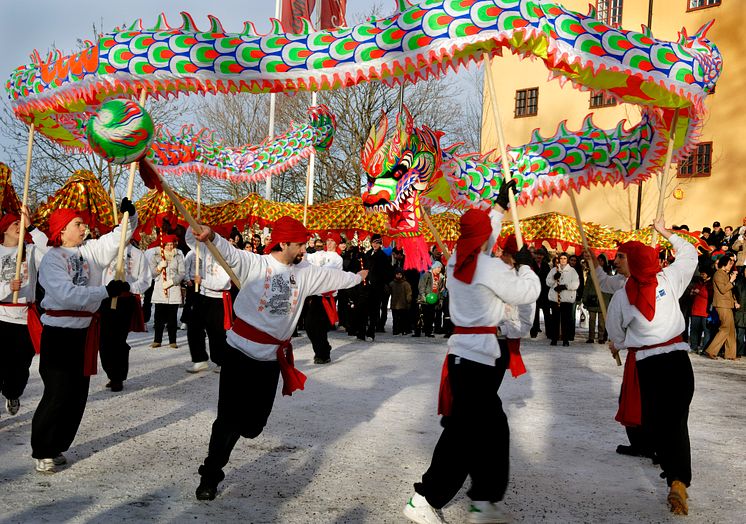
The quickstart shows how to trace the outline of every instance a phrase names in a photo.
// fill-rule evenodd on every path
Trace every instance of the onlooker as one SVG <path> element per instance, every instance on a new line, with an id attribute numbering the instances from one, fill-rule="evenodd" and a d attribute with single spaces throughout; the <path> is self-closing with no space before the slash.
<path id="1" fill-rule="evenodd" d="M 397 267 L 394 272 L 394 280 L 389 284 L 391 300 L 391 308 L 393 320 L 393 326 L 392 331 L 393 335 L 406 335 L 410 333 L 409 320 L 409 312 L 412 300 L 412 290 L 409 284 L 404 278 L 404 274 L 402 269 Z"/>
<path id="2" fill-rule="evenodd" d="M 708 236 L 707 243 L 712 246 L 720 246 L 722 243 L 725 236 L 725 232 L 721 229 L 719 221 L 714 221 L 711 234 Z"/>
<path id="3" fill-rule="evenodd" d="M 420 278 L 418 289 L 418 303 L 421 311 L 422 319 L 422 327 L 418 324 L 414 329 L 414 337 L 420 337 L 420 329 L 425 332 L 426 337 L 434 337 L 433 331 L 436 309 L 442 308 L 443 292 L 445 288 L 445 276 L 442 272 L 442 264 L 435 261 L 429 271 L 424 272 Z M 436 295 L 435 301 L 427 300 L 432 294 Z"/>
<path id="4" fill-rule="evenodd" d="M 735 314 L 737 358 L 746 357 L 746 307 L 737 307 Z M 737 304 L 746 304 L 746 275 L 743 267 L 738 269 L 738 275 L 735 282 L 735 288 L 734 293 Z"/>
<path id="5" fill-rule="evenodd" d="M 732 291 L 737 272 L 732 271 L 734 262 L 733 257 L 723 256 L 717 263 L 718 268 L 713 278 L 713 306 L 717 311 L 720 321 L 720 327 L 717 333 L 705 350 L 705 354 L 708 358 L 716 359 L 721 348 L 725 343 L 725 359 L 735 360 L 736 350 L 735 329 L 733 315 L 733 308 L 737 305 L 734 300 Z"/>
<path id="6" fill-rule="evenodd" d="M 568 259 L 569 264 L 576 272 L 578 274 L 579 284 L 576 294 L 576 300 L 573 306 L 572 315 L 573 322 L 572 327 L 572 331 L 570 337 L 570 341 L 573 341 L 575 337 L 575 327 L 577 316 L 577 309 L 582 303 L 583 295 L 585 284 L 584 271 L 581 263 L 576 255 L 571 255 Z M 581 320 L 583 316 L 581 312 Z"/>
<path id="7" fill-rule="evenodd" d="M 549 287 L 546 282 L 546 278 L 550 271 L 549 254 L 544 246 L 534 251 L 535 266 L 532 268 L 539 278 L 541 285 L 541 291 L 536 306 L 534 322 L 530 332 L 531 339 L 536 337 L 540 331 L 540 309 L 544 319 L 546 335 L 550 334 L 553 320 L 549 301 L 548 297 Z"/>
<path id="8" fill-rule="evenodd" d="M 551 269 L 546 279 L 546 283 L 550 286 L 548 296 L 552 309 L 552 316 L 560 322 L 553 322 L 553 330 L 549 334 L 551 341 L 550 345 L 556 346 L 561 333 L 564 346 L 569 346 L 569 342 L 574 330 L 573 308 L 576 297 L 576 291 L 580 285 L 577 271 L 568 264 L 568 254 L 563 252 L 559 255 L 557 267 Z"/>
<path id="9" fill-rule="evenodd" d="M 709 291 L 706 283 L 709 279 L 709 275 L 703 271 L 699 275 L 694 277 L 690 290 L 691 301 L 690 332 L 689 341 L 692 352 L 699 353 L 704 349 L 703 344 L 703 334 L 706 327 L 706 322 L 708 314 Z"/>
<path id="10" fill-rule="evenodd" d="M 737 236 L 734 232 L 733 228 L 730 226 L 726 226 L 724 229 L 725 235 L 723 239 L 723 244 L 728 246 L 726 250 L 730 250 L 733 244 L 737 240 Z"/>

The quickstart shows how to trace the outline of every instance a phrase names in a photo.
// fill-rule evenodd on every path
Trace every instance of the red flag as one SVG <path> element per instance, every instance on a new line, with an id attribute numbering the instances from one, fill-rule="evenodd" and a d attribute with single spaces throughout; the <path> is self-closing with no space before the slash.
<path id="1" fill-rule="evenodd" d="M 316 0 L 282 0 L 281 15 L 281 21 L 284 27 L 285 31 L 293 33 L 300 33 L 302 30 L 301 17 L 310 20 L 315 7 Z"/>
<path id="2" fill-rule="evenodd" d="M 152 163 L 145 159 L 139 160 L 139 171 L 142 179 L 146 187 L 150 189 L 156 189 L 159 191 L 163 191 L 163 189 L 159 178 Z"/>
<path id="3" fill-rule="evenodd" d="M 327 29 L 331 30 L 341 26 L 346 26 L 346 4 L 347 0 L 321 0 L 321 13 L 320 17 L 321 29 Z"/>

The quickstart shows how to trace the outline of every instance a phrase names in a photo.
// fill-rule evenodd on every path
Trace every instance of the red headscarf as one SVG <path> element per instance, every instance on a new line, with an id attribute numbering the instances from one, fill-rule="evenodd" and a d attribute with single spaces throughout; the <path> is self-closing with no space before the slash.
<path id="1" fill-rule="evenodd" d="M 503 240 L 502 245 L 502 251 L 511 255 L 516 255 L 519 251 L 515 234 L 510 234 Z"/>
<path id="2" fill-rule="evenodd" d="M 169 243 L 173 243 L 175 246 L 178 242 L 178 238 L 176 235 L 172 234 L 164 234 L 166 235 L 162 235 L 161 239 L 163 244 Z"/>
<path id="3" fill-rule="evenodd" d="M 70 222 L 77 218 L 82 218 L 80 213 L 78 210 L 66 208 L 60 208 L 62 209 L 57 209 L 52 212 L 49 219 L 49 239 L 51 243 L 60 245 L 60 234 Z"/>
<path id="4" fill-rule="evenodd" d="M 289 242 L 302 243 L 307 241 L 310 236 L 309 232 L 301 222 L 289 216 L 283 216 L 274 223 L 271 234 L 272 244 L 270 250 L 276 245 L 282 242 L 288 243 Z"/>
<path id="5" fill-rule="evenodd" d="M 476 209 L 470 209 L 460 217 L 460 236 L 456 244 L 456 261 L 454 271 L 454 276 L 458 279 L 468 284 L 471 283 L 476 268 L 478 255 L 481 251 L 481 247 L 489 238 L 492 231 L 491 223 L 488 213 L 484 211 Z"/>
<path id="6" fill-rule="evenodd" d="M 627 256 L 630 276 L 626 283 L 625 288 L 630 304 L 634 305 L 648 321 L 652 320 L 655 313 L 655 307 L 657 280 L 657 273 L 661 270 L 657 250 L 638 241 L 631 241 L 621 244 L 617 250 Z"/>
<path id="7" fill-rule="evenodd" d="M 2 236 L 13 223 L 21 219 L 19 216 L 10 213 L 3 215 L 0 219 L 0 239 L 2 239 Z"/>

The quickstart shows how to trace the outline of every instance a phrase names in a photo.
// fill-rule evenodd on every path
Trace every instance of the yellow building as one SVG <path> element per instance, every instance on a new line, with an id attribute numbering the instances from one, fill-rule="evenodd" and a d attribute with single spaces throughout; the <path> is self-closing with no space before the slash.
<path id="1" fill-rule="evenodd" d="M 698 230 L 718 219 L 722 225 L 740 226 L 746 213 L 746 75 L 746 47 L 742 30 L 746 24 L 743 2 L 734 0 L 590 0 L 596 4 L 599 18 L 613 24 L 621 19 L 621 28 L 639 31 L 642 24 L 647 25 L 649 3 L 653 4 L 651 30 L 656 38 L 674 42 L 682 25 L 690 35 L 711 19 L 716 21 L 706 36 L 721 50 L 724 66 L 715 91 L 707 99 L 708 114 L 698 149 L 702 155 L 695 164 L 710 169 L 709 175 L 700 176 L 682 175 L 679 171 L 667 188 L 665 215 L 667 224 L 687 224 L 691 230 Z M 507 52 L 504 57 L 493 59 L 491 70 L 495 82 L 504 132 L 509 145 L 520 145 L 529 141 L 531 132 L 538 128 L 543 136 L 552 136 L 559 122 L 566 119 L 568 129 L 577 130 L 588 113 L 594 113 L 593 121 L 601 129 L 612 129 L 621 119 L 635 125 L 641 119 L 638 106 L 627 104 L 591 108 L 591 94 L 574 89 L 569 83 L 562 88 L 557 80 L 547 81 L 547 70 L 539 61 L 521 60 Z M 583 220 L 631 230 L 635 224 L 638 188 L 633 185 L 628 188 L 595 186 L 580 193 L 577 199 Z M 570 199 L 565 195 L 518 209 L 521 217 L 552 211 L 573 215 Z M 644 227 L 654 219 L 658 201 L 658 191 L 655 178 L 643 184 L 640 224 Z M 498 148 L 488 89 L 485 82 L 482 136 L 482 151 Z M 515 116 L 516 99 L 532 88 L 538 88 L 536 116 Z M 588 0 L 558 0 L 567 9 L 588 13 Z M 524 105 L 531 104 L 534 100 L 525 100 Z M 708 149 L 712 160 L 707 162 Z"/>

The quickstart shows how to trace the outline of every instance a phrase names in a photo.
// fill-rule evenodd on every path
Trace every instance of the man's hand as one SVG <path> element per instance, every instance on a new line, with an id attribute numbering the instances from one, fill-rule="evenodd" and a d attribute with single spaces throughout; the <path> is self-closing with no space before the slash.
<path id="1" fill-rule="evenodd" d="M 357 274 L 364 280 L 366 280 L 369 272 L 367 269 L 362 269 L 364 270 L 360 270 Z"/>
<path id="2" fill-rule="evenodd" d="M 164 290 L 166 290 L 170 288 L 174 285 L 173 281 L 169 279 L 167 279 L 163 281 L 163 286 Z"/>
<path id="3" fill-rule="evenodd" d="M 619 352 L 619 349 L 616 348 L 615 345 L 613 341 L 609 341 L 608 346 L 611 353 L 614 357 L 616 359 Z"/>
<path id="4" fill-rule="evenodd" d="M 194 279 L 194 283 L 197 285 L 201 285 L 202 279 L 200 275 L 195 275 Z"/>
<path id="5" fill-rule="evenodd" d="M 518 252 L 514 257 L 514 261 L 516 266 L 525 265 L 532 266 L 534 262 L 533 256 L 529 250 L 527 245 L 524 245 Z"/>
<path id="6" fill-rule="evenodd" d="M 168 264 L 167 263 L 165 260 L 162 260 L 158 263 L 157 268 L 160 272 L 161 271 L 166 268 Z"/>
<path id="7" fill-rule="evenodd" d="M 500 207 L 504 211 L 508 209 L 510 203 L 509 190 L 515 190 L 516 186 L 516 179 L 511 179 L 508 183 L 504 183 L 501 187 L 498 194 L 497 198 L 495 200 L 495 205 Z"/>
<path id="8" fill-rule="evenodd" d="M 29 231 L 34 228 L 33 227 L 33 226 L 30 219 L 30 211 L 28 207 L 29 206 L 22 206 L 21 215 L 22 222 L 25 224 L 25 228 L 28 232 Z"/>
<path id="9" fill-rule="evenodd" d="M 20 291 L 22 283 L 20 279 L 14 279 L 10 281 L 10 290 L 14 292 L 19 291 Z"/>
<path id="10" fill-rule="evenodd" d="M 663 217 L 659 217 L 661 218 L 656 218 L 653 222 L 652 227 L 662 236 L 667 239 L 670 238 L 672 233 L 666 229 L 665 225 L 665 221 Z"/>
<path id="11" fill-rule="evenodd" d="M 130 286 L 128 282 L 116 280 L 113 280 L 105 286 L 107 293 L 109 297 L 116 297 L 130 290 Z"/>
<path id="12" fill-rule="evenodd" d="M 585 250 L 583 250 L 581 254 L 584 256 L 587 262 L 594 270 L 600 266 L 597 257 L 593 256 L 589 251 Z"/>
<path id="13" fill-rule="evenodd" d="M 736 280 L 737 274 L 736 272 L 731 272 L 729 276 L 729 279 L 732 284 L 735 280 Z"/>
<path id="14" fill-rule="evenodd" d="M 215 237 L 215 233 L 208 226 L 200 224 L 201 230 L 198 234 L 197 231 L 193 229 L 194 235 L 197 240 L 203 242 L 209 241 L 213 241 Z"/>
<path id="15" fill-rule="evenodd" d="M 131 201 L 126 197 L 124 197 L 121 202 L 119 211 L 123 213 L 127 212 L 131 217 L 136 213 L 136 209 Z"/>
<path id="16" fill-rule="evenodd" d="M 559 293 L 563 291 L 567 290 L 567 286 L 563 285 L 558 285 L 555 287 L 555 291 Z"/>
<path id="17" fill-rule="evenodd" d="M 558 281 L 560 280 L 562 275 L 561 274 L 560 272 L 556 272 L 554 275 L 554 279 Z"/>

